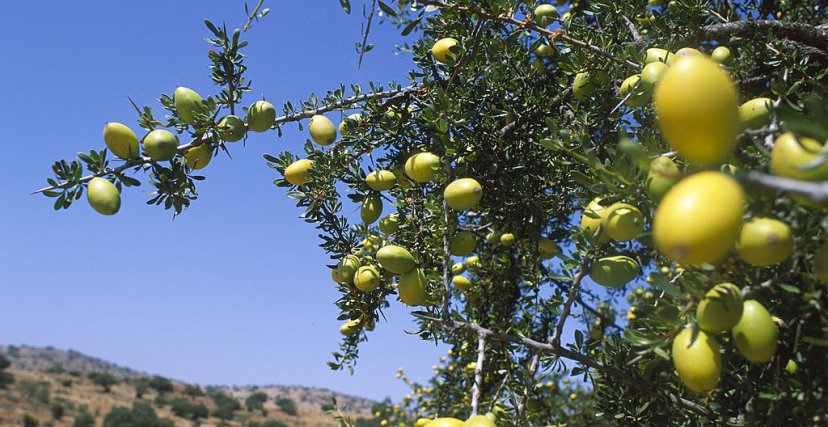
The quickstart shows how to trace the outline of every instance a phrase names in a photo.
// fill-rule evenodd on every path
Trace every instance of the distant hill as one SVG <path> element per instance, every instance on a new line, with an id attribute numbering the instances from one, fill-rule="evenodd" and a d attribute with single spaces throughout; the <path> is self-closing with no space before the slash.
<path id="1" fill-rule="evenodd" d="M 82 413 L 82 406 L 95 420 L 94 426 L 102 426 L 104 417 L 115 407 L 131 408 L 136 401 L 149 404 L 159 417 L 171 420 L 173 426 L 189 427 L 196 425 L 207 427 L 223 425 L 236 427 L 259 426 L 283 426 L 324 427 L 336 425 L 336 419 L 325 411 L 331 409 L 332 398 L 336 398 L 340 410 L 349 417 L 360 420 L 359 426 L 380 425 L 371 419 L 375 401 L 322 389 L 299 386 L 217 386 L 205 387 L 169 380 L 112 363 L 71 350 L 65 351 L 50 347 L 42 348 L 23 346 L 0 346 L 0 353 L 11 361 L 11 367 L 7 371 L 15 376 L 15 383 L 0 391 L 0 426 L 23 426 L 23 416 L 28 415 L 40 421 L 40 426 L 71 427 L 75 417 Z M 245 400 L 253 394 L 260 392 L 267 396 L 260 409 L 247 410 Z M 218 412 L 221 403 L 242 407 L 232 411 L 229 419 L 220 419 Z M 101 374 L 110 374 L 118 383 L 105 390 Z M 146 389 L 141 398 L 136 397 L 136 389 Z M 172 389 L 160 387 L 166 382 Z M 197 418 L 200 424 L 194 424 L 192 418 Z M 222 394 L 230 399 L 216 398 Z"/>

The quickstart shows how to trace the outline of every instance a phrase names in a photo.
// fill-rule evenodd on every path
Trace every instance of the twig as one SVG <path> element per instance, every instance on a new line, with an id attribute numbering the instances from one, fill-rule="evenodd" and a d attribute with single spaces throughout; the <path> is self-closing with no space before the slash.
<path id="1" fill-rule="evenodd" d="M 375 13 L 376 4 L 376 0 L 373 0 L 370 12 L 368 17 L 365 31 L 363 35 L 363 38 L 360 50 L 360 54 L 358 62 L 358 66 L 357 70 L 361 69 L 361 63 L 363 59 L 364 54 L 366 51 L 366 45 L 371 26 L 372 20 Z"/>
<path id="2" fill-rule="evenodd" d="M 246 31 L 251 28 L 252 21 L 257 17 L 258 13 L 264 2 L 264 0 L 259 0 L 259 1 L 256 7 L 251 15 L 249 16 L 247 21 L 243 27 L 243 31 L 247 32 Z"/>
<path id="3" fill-rule="evenodd" d="M 814 182 L 804 181 L 750 171 L 744 174 L 737 175 L 737 179 L 746 183 L 757 185 L 764 188 L 773 190 L 786 191 L 807 196 L 817 204 L 828 201 L 828 181 Z"/>
<path id="4" fill-rule="evenodd" d="M 640 44 L 645 42 L 637 30 L 633 22 L 630 20 L 625 16 L 623 16 L 624 19 L 627 24 L 627 26 L 636 44 Z"/>
<path id="5" fill-rule="evenodd" d="M 539 366 L 540 357 L 540 353 L 535 353 L 532 358 L 526 380 L 526 383 L 524 387 L 524 394 L 518 406 L 516 414 L 516 418 L 518 422 L 523 418 L 528 397 L 534 384 L 535 374 Z"/>
<path id="6" fill-rule="evenodd" d="M 551 340 L 552 345 L 557 347 L 560 345 L 561 337 L 565 323 L 570 314 L 572 305 L 577 297 L 577 296 L 581 281 L 586 274 L 587 267 L 589 263 L 590 257 L 585 256 L 581 263 L 578 273 L 574 276 L 571 287 L 560 318 L 557 323 L 555 329 L 554 334 Z"/>
<path id="7" fill-rule="evenodd" d="M 486 334 L 483 332 L 478 332 L 478 340 L 477 359 L 475 369 L 474 384 L 472 388 L 471 411 L 470 417 L 477 416 L 479 404 L 483 379 L 483 371 L 485 360 Z"/>
<path id="8" fill-rule="evenodd" d="M 828 51 L 828 29 L 801 23 L 771 20 L 746 20 L 741 21 L 708 25 L 699 30 L 697 37 L 703 40 L 725 40 L 734 37 L 744 37 L 762 33 L 769 33 L 826 51 Z"/>

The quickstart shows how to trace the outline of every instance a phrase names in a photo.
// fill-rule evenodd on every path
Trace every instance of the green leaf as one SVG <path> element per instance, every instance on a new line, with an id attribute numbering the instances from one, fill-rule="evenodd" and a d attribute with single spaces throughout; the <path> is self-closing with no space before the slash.
<path id="1" fill-rule="evenodd" d="M 397 15 L 395 11 L 390 7 L 380 0 L 378 0 L 378 4 L 381 10 L 391 17 L 397 17 Z"/>
<path id="2" fill-rule="evenodd" d="M 340 0 L 340 3 L 344 11 L 348 14 L 352 13 L 351 12 L 351 8 L 350 1 L 348 0 Z"/>

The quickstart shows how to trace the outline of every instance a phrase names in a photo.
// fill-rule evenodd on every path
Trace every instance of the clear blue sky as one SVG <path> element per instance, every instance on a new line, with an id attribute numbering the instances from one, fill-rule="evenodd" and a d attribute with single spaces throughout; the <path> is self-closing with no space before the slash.
<path id="1" fill-rule="evenodd" d="M 234 160 L 219 157 L 205 171 L 208 180 L 200 185 L 200 200 L 174 221 L 169 211 L 145 205 L 147 187 L 125 191 L 121 213 L 108 218 L 94 213 L 83 199 L 69 211 L 53 212 L 50 199 L 28 193 L 44 184 L 53 161 L 104 146 L 101 134 L 106 121 L 121 121 L 138 130 L 128 95 L 138 103 L 160 108 L 156 98 L 182 84 L 207 95 L 215 90 L 209 78 L 204 17 L 236 28 L 244 21 L 242 0 L 117 2 L 100 0 L 76 2 L 6 2 L 0 15 L 2 103 L 3 130 L 0 139 L 5 151 L 0 163 L 0 344 L 48 346 L 73 349 L 137 369 L 201 384 L 295 384 L 326 387 L 371 398 L 401 397 L 407 390 L 394 376 L 397 367 L 405 367 L 413 379 L 428 379 L 431 365 L 444 351 L 403 332 L 410 324 L 405 310 L 395 303 L 363 349 L 355 376 L 331 372 L 325 364 L 339 340 L 335 290 L 313 228 L 297 218 L 300 211 L 272 183 L 274 176 L 260 155 L 288 149 L 299 151 L 307 136 L 294 125 L 287 126 L 284 138 L 277 139 L 275 133 L 257 134 L 233 151 Z M 354 46 L 360 35 L 360 1 L 354 2 L 354 15 L 346 16 L 335 0 L 267 1 L 272 13 L 245 36 L 250 42 L 247 63 L 254 90 L 246 103 L 263 94 L 277 106 L 337 87 L 339 83 L 400 80 L 411 67 L 411 58 L 392 54 L 399 33 L 389 25 L 375 26 L 371 40 L 376 46 L 357 73 Z"/>

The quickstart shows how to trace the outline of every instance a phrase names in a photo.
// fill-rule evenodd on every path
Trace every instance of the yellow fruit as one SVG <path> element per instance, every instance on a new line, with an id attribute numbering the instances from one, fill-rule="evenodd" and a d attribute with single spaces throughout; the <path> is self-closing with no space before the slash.
<path id="1" fill-rule="evenodd" d="M 662 62 L 671 65 L 675 57 L 675 55 L 665 49 L 657 48 L 650 48 L 646 50 L 645 64 L 657 62 Z"/>
<path id="2" fill-rule="evenodd" d="M 472 284 L 471 280 L 464 276 L 457 275 L 452 278 L 453 285 L 459 290 L 462 291 L 467 291 L 471 288 Z"/>
<path id="3" fill-rule="evenodd" d="M 451 270 L 452 274 L 457 275 L 459 275 L 465 272 L 466 268 L 465 264 L 461 263 L 455 263 L 454 265 L 453 263 Z"/>
<path id="4" fill-rule="evenodd" d="M 362 120 L 362 114 L 356 113 L 350 115 L 343 120 L 340 124 L 338 128 L 339 132 L 342 136 L 353 136 L 355 128 L 357 128 Z"/>
<path id="5" fill-rule="evenodd" d="M 740 354 L 751 362 L 760 363 L 769 361 L 777 349 L 777 339 L 778 331 L 777 327 L 768 311 L 758 301 L 749 300 L 744 302 L 742 316 L 739 322 L 731 331 L 733 336 L 735 345 Z"/>
<path id="6" fill-rule="evenodd" d="M 735 85 L 727 73 L 708 58 L 701 56 L 687 55 L 676 60 L 655 90 L 654 96 L 655 110 L 664 138 L 681 156 L 694 163 L 705 165 L 720 163 L 732 150 L 736 141 L 736 136 L 741 129 L 741 123 L 739 119 Z"/>
<path id="7" fill-rule="evenodd" d="M 586 232 L 590 238 L 594 235 L 602 224 L 607 210 L 600 204 L 601 198 L 594 198 L 583 211 L 580 228 Z M 603 226 L 597 240 L 599 244 L 610 240 Z"/>
<path id="8" fill-rule="evenodd" d="M 471 254 L 477 246 L 477 240 L 474 234 L 468 231 L 461 231 L 452 237 L 449 243 L 449 251 L 452 255 L 459 256 L 465 256 Z"/>
<path id="9" fill-rule="evenodd" d="M 455 210 L 462 210 L 475 208 L 483 195 L 483 188 L 474 178 L 461 178 L 450 183 L 444 190 L 444 197 L 448 206 Z"/>
<path id="10" fill-rule="evenodd" d="M 185 87 L 178 87 L 175 91 L 173 96 L 176 109 L 185 123 L 192 125 L 196 124 L 195 118 L 199 113 L 204 114 L 203 99 L 197 92 Z"/>
<path id="11" fill-rule="evenodd" d="M 730 252 L 737 238 L 745 203 L 743 191 L 738 183 L 732 178 L 719 172 L 706 171 L 697 173 L 682 180 L 666 193 L 655 212 L 652 225 L 653 237 L 659 250 L 668 257 L 682 264 L 689 265 L 717 262 Z"/>
<path id="12" fill-rule="evenodd" d="M 660 62 L 652 62 L 644 66 L 640 75 L 641 83 L 641 89 L 651 94 L 655 87 L 663 78 L 669 68 L 667 64 Z"/>
<path id="13" fill-rule="evenodd" d="M 453 38 L 444 38 L 435 42 L 431 50 L 432 54 L 437 61 L 444 64 L 448 62 L 451 53 L 451 48 L 459 45 L 459 41 Z"/>
<path id="14" fill-rule="evenodd" d="M 388 245 L 379 249 L 376 255 L 377 260 L 382 268 L 396 274 L 403 274 L 412 270 L 415 265 L 415 260 L 409 251 L 401 247 L 393 245 Z"/>
<path id="15" fill-rule="evenodd" d="M 196 147 L 191 148 L 184 153 L 184 155 L 187 166 L 194 170 L 198 170 L 202 169 L 208 165 L 212 158 L 212 146 L 208 143 L 204 143 Z"/>
<path id="16" fill-rule="evenodd" d="M 331 268 L 331 277 L 334 282 L 338 284 L 345 283 L 346 283 L 346 281 L 340 274 L 338 269 L 337 268 L 333 268 L 332 270 Z"/>
<path id="17" fill-rule="evenodd" d="M 671 158 L 662 156 L 655 159 L 650 163 L 647 179 L 646 188 L 648 196 L 654 201 L 660 201 L 664 194 L 678 182 L 680 178 L 680 172 L 676 164 Z"/>
<path id="18" fill-rule="evenodd" d="M 719 64 L 725 65 L 725 64 L 729 63 L 731 57 L 731 53 L 730 49 L 724 46 L 718 46 L 711 54 L 711 59 L 715 62 Z"/>
<path id="19" fill-rule="evenodd" d="M 138 158 L 140 154 L 138 138 L 134 132 L 127 126 L 116 122 L 110 122 L 105 125 L 103 132 L 104 141 L 111 152 L 116 156 L 122 159 L 133 159 Z"/>
<path id="20" fill-rule="evenodd" d="M 533 16 L 534 20 L 537 25 L 543 26 L 547 26 L 554 22 L 554 18 L 558 15 L 556 9 L 553 5 L 547 4 L 541 4 L 534 9 Z"/>
<path id="21" fill-rule="evenodd" d="M 538 240 L 538 247 L 540 254 L 541 259 L 548 259 L 554 257 L 560 253 L 560 249 L 556 242 L 547 238 L 543 237 Z"/>
<path id="22" fill-rule="evenodd" d="M 165 161 L 170 160 L 175 157 L 179 143 L 177 136 L 163 129 L 158 129 L 150 132 L 144 139 L 144 150 L 145 154 L 155 161 Z"/>
<path id="23" fill-rule="evenodd" d="M 794 375 L 798 370 L 798 366 L 795 360 L 791 359 L 789 359 L 787 363 L 785 368 L 786 372 L 792 375 Z"/>
<path id="24" fill-rule="evenodd" d="M 359 268 L 361 263 L 358 257 L 354 255 L 347 255 L 340 262 L 337 266 L 337 274 L 344 282 L 349 284 L 353 283 L 356 272 Z"/>
<path id="25" fill-rule="evenodd" d="M 341 326 L 339 330 L 342 335 L 347 336 L 353 336 L 359 332 L 359 320 L 350 320 L 345 323 Z"/>
<path id="26" fill-rule="evenodd" d="M 244 123 L 239 117 L 233 115 L 229 115 L 222 118 L 218 124 L 217 128 L 219 135 L 224 141 L 231 142 L 235 142 L 241 140 L 245 135 L 246 131 Z"/>
<path id="27" fill-rule="evenodd" d="M 399 219 L 398 214 L 391 214 L 384 217 L 379 222 L 378 226 L 381 232 L 387 235 L 395 233 L 399 227 Z"/>
<path id="28" fill-rule="evenodd" d="M 108 180 L 100 177 L 96 177 L 89 181 L 87 189 L 87 200 L 91 207 L 97 212 L 104 215 L 114 215 L 119 211 L 121 203 L 120 193 L 116 186 Z"/>
<path id="29" fill-rule="evenodd" d="M 715 286 L 706 293 L 705 297 L 699 304 L 696 311 L 697 322 L 702 330 L 711 333 L 718 333 L 731 329 L 738 323 L 743 311 L 743 304 L 739 288 L 731 283 L 722 283 Z"/>
<path id="30" fill-rule="evenodd" d="M 469 269 L 469 270 L 473 270 L 480 267 L 481 265 L 480 260 L 478 256 L 470 256 L 464 261 L 465 267 Z"/>
<path id="31" fill-rule="evenodd" d="M 739 113 L 740 119 L 744 127 L 748 129 L 757 129 L 766 125 L 770 122 L 770 118 L 773 101 L 769 98 L 760 97 L 744 102 L 739 108 Z"/>
<path id="32" fill-rule="evenodd" d="M 426 284 L 426 279 L 422 270 L 418 268 L 412 268 L 409 272 L 401 274 L 398 283 L 398 290 L 401 301 L 408 306 L 421 306 L 427 303 Z"/>
<path id="33" fill-rule="evenodd" d="M 640 76 L 637 74 L 626 78 L 622 83 L 619 89 L 619 95 L 623 98 L 627 96 L 632 91 L 636 91 L 625 100 L 625 105 L 634 108 L 644 105 L 650 100 L 650 93 L 644 90 L 639 86 Z"/>
<path id="34" fill-rule="evenodd" d="M 808 181 L 822 181 L 828 179 L 828 162 L 824 162 L 815 167 L 812 166 L 820 156 L 820 152 L 823 148 L 822 144 L 812 138 L 804 137 L 797 139 L 793 133 L 788 132 L 778 137 L 771 152 L 771 170 L 776 175 L 789 178 Z M 822 206 L 826 203 L 816 203 L 808 196 L 796 194 L 792 198 L 807 206 Z"/>
<path id="35" fill-rule="evenodd" d="M 686 326 L 675 338 L 672 345 L 672 356 L 674 365 L 679 376 L 687 388 L 697 393 L 703 393 L 714 389 L 719 381 L 721 373 L 721 357 L 719 353 L 719 347 L 714 337 L 701 330 L 697 330 L 695 338 L 692 326 Z"/>
<path id="36" fill-rule="evenodd" d="M 531 65 L 533 69 L 537 71 L 539 73 L 545 73 L 546 71 L 546 66 L 544 62 L 544 61 L 539 58 L 537 58 L 532 61 Z"/>
<path id="37" fill-rule="evenodd" d="M 736 251 L 740 258 L 751 265 L 763 267 L 779 264 L 791 256 L 793 245 L 793 237 L 789 226 L 779 220 L 768 218 L 756 218 L 742 225 L 736 244 Z"/>
<path id="38" fill-rule="evenodd" d="M 675 53 L 676 60 L 686 57 L 704 57 L 704 54 L 694 48 L 686 47 L 678 50 Z"/>
<path id="39" fill-rule="evenodd" d="M 424 427 L 462 427 L 464 421 L 454 418 L 438 418 L 431 421 Z"/>
<path id="40" fill-rule="evenodd" d="M 373 194 L 365 197 L 360 210 L 360 214 L 362 221 L 366 224 L 371 224 L 378 220 L 382 213 L 383 208 L 382 199 L 378 196 Z"/>
<path id="41" fill-rule="evenodd" d="M 309 178 L 309 174 L 308 170 L 313 167 L 313 161 L 308 159 L 299 159 L 291 164 L 285 169 L 284 174 L 285 179 L 290 183 L 294 185 L 302 185 L 306 183 Z"/>
<path id="42" fill-rule="evenodd" d="M 363 292 L 370 292 L 376 289 L 380 284 L 380 275 L 376 268 L 372 266 L 361 266 L 356 272 L 353 280 L 356 287 Z"/>
<path id="43" fill-rule="evenodd" d="M 369 188 L 376 191 L 384 191 L 392 188 L 396 181 L 396 177 L 393 172 L 386 170 L 379 170 L 370 173 L 366 176 L 365 181 Z"/>
<path id="44" fill-rule="evenodd" d="M 248 109 L 247 116 L 248 129 L 255 132 L 264 132 L 270 129 L 275 124 L 276 114 L 275 107 L 270 103 L 264 100 L 260 100 L 251 105 Z"/>
<path id="45" fill-rule="evenodd" d="M 593 281 L 601 285 L 609 287 L 620 287 L 625 285 L 637 277 L 640 272 L 640 268 L 637 262 L 628 256 L 613 256 L 600 259 L 592 263 L 590 270 L 590 276 Z"/>
<path id="46" fill-rule="evenodd" d="M 603 226 L 605 226 L 607 235 L 614 240 L 623 242 L 631 240 L 643 232 L 644 226 L 644 219 L 639 209 L 634 206 L 623 203 L 615 203 L 605 210 Z"/>
<path id="47" fill-rule="evenodd" d="M 408 158 L 405 164 L 405 172 L 408 177 L 415 181 L 422 183 L 430 181 L 434 178 L 437 172 L 440 168 L 440 158 L 437 156 L 429 152 L 420 152 L 412 155 Z"/>
<path id="48" fill-rule="evenodd" d="M 657 7 L 662 5 L 663 4 L 663 0 L 648 0 L 648 5 L 650 6 Z"/>
<path id="49" fill-rule="evenodd" d="M 416 420 L 415 427 L 425 427 L 428 423 L 432 421 L 431 419 L 427 418 L 420 418 Z"/>
<path id="50" fill-rule="evenodd" d="M 315 115 L 311 117 L 309 126 L 308 126 L 311 137 L 313 141 L 322 146 L 327 146 L 334 142 L 336 139 L 337 134 L 335 125 L 326 117 L 322 115 Z"/>
<path id="51" fill-rule="evenodd" d="M 813 271 L 816 278 L 824 283 L 828 283 L 828 245 L 823 243 L 821 247 L 815 252 L 811 262 Z"/>
<path id="52" fill-rule="evenodd" d="M 516 239 L 515 235 L 512 233 L 505 233 L 501 235 L 500 240 L 500 244 L 504 246 L 511 246 L 515 243 Z"/>
<path id="53" fill-rule="evenodd" d="M 496 231 L 490 231 L 486 236 L 485 238 L 487 242 L 494 244 L 500 243 L 500 239 L 503 233 Z"/>
<path id="54" fill-rule="evenodd" d="M 462 427 L 495 427 L 494 421 L 484 415 L 479 415 L 472 417 L 465 421 L 462 425 Z"/>

